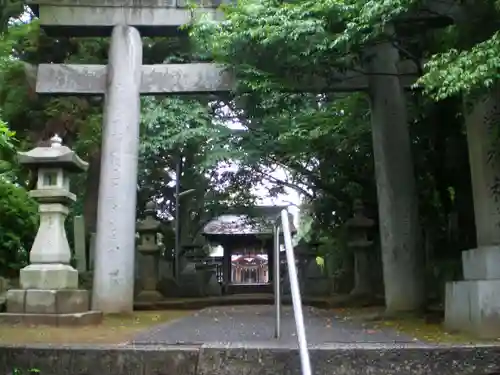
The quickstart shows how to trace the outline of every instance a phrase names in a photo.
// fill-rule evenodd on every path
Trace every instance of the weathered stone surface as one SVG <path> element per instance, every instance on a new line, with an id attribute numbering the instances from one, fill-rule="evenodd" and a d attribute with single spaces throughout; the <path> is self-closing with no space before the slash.
<path id="1" fill-rule="evenodd" d="M 161 347 L 141 346 L 126 346 L 118 348 L 114 346 L 73 347 L 35 346 L 28 347 L 4 346 L 0 348 L 0 363 L 5 373 L 9 373 L 14 367 L 24 371 L 34 367 L 40 370 L 41 374 L 60 375 L 80 375 L 89 374 L 112 375 L 116 374 L 139 375 L 158 375 L 165 374 L 188 375 L 232 375 L 236 374 L 255 375 L 300 375 L 300 360 L 297 348 L 277 348 L 271 344 L 244 345 L 240 343 L 228 344 L 193 346 L 165 346 Z M 331 344 L 311 349 L 312 367 L 315 375 L 455 375 L 488 374 L 498 372 L 500 351 L 499 346 L 469 346 L 435 347 L 407 344 L 403 346 L 392 344 Z"/>
<path id="2" fill-rule="evenodd" d="M 74 232 L 74 257 L 76 261 L 76 267 L 79 273 L 86 272 L 87 270 L 86 241 L 85 221 L 83 216 L 76 216 L 73 218 Z"/>
<path id="3" fill-rule="evenodd" d="M 222 294 L 222 289 L 220 283 L 218 282 L 216 273 L 215 271 L 210 273 L 209 280 L 207 284 L 206 291 L 207 295 L 210 296 L 221 296 Z"/>
<path id="4" fill-rule="evenodd" d="M 84 162 L 73 150 L 62 144 L 62 139 L 56 135 L 50 139 L 50 147 L 43 146 L 37 147 L 26 152 L 18 152 L 17 155 L 19 163 L 31 169 L 51 169 L 52 172 L 56 172 L 58 175 L 54 180 L 53 185 L 51 182 L 50 188 L 56 187 L 66 190 L 70 189 L 64 182 L 63 174 L 70 171 L 77 172 L 81 172 L 86 171 L 88 167 L 88 163 Z M 40 180 L 40 174 L 39 172 L 37 186 L 38 189 L 46 187 Z"/>
<path id="5" fill-rule="evenodd" d="M 88 6 L 76 8 L 69 6 L 62 7 L 58 6 L 41 6 L 40 11 L 40 17 L 41 23 L 51 36 L 59 35 L 65 32 L 78 36 L 109 36 L 113 25 L 120 24 L 128 24 L 138 28 L 143 35 L 152 36 L 175 33 L 179 27 L 197 20 L 206 15 L 215 20 L 223 20 L 223 13 L 215 9 L 201 8 L 192 10 L 184 8 L 145 8 L 123 7 L 119 8 L 111 7 L 94 7 Z"/>
<path id="6" fill-rule="evenodd" d="M 160 301 L 164 299 L 163 295 L 158 291 L 156 290 L 141 290 L 137 295 L 135 300 L 138 302 L 155 302 Z"/>
<path id="7" fill-rule="evenodd" d="M 141 93 L 145 93 L 149 92 L 158 93 L 208 92 L 217 91 L 230 91 L 233 87 L 233 83 L 231 75 L 225 69 L 214 64 L 200 63 L 193 63 L 195 64 L 155 65 L 144 66 L 142 70 Z M 213 90 L 216 86 L 217 90 Z"/>
<path id="8" fill-rule="evenodd" d="M 156 219 L 156 205 L 154 201 L 151 201 L 146 204 L 145 211 L 146 219 L 139 221 L 136 228 L 139 234 L 139 244 L 137 245 L 138 255 L 138 274 L 140 279 L 138 285 L 142 290 L 137 294 L 136 301 L 158 301 L 164 298 L 158 290 L 157 292 L 157 286 L 159 278 L 159 262 L 161 247 L 158 241 L 158 236 L 160 232 L 161 222 Z"/>
<path id="9" fill-rule="evenodd" d="M 96 250 L 92 296 L 92 309 L 110 313 L 128 313 L 133 311 L 136 219 L 137 179 L 137 170 L 139 143 L 140 111 L 140 101 L 139 92 L 142 57 L 142 43 L 138 31 L 132 27 L 121 25 L 114 27 L 109 53 L 109 67 L 107 79 L 107 90 L 105 98 L 101 159 L 101 175 L 98 200 Z"/>
<path id="10" fill-rule="evenodd" d="M 30 289 L 26 290 L 20 289 L 13 289 L 8 292 L 7 297 L 7 312 L 12 313 L 45 314 L 69 314 L 87 312 L 90 306 L 89 301 L 89 292 L 85 290 L 46 290 Z"/>
<path id="11" fill-rule="evenodd" d="M 449 330 L 466 332 L 480 338 L 491 339 L 497 339 L 500 335 L 500 280 L 472 280 L 466 281 L 450 282 L 446 284 L 445 305 L 445 325 Z"/>
<path id="12" fill-rule="evenodd" d="M 62 314 L 68 314 L 79 313 L 89 311 L 90 307 L 90 293 L 86 290 L 61 290 L 56 292 L 57 313 Z"/>
<path id="13" fill-rule="evenodd" d="M 25 301 L 25 308 L 24 313 L 33 314 L 56 314 L 57 312 L 56 290 L 26 290 Z"/>
<path id="14" fill-rule="evenodd" d="M 423 253 L 419 247 L 419 225 L 418 204 L 408 123 L 407 106 L 404 93 L 396 74 L 398 70 L 397 63 L 400 59 L 398 49 L 388 41 L 376 45 L 366 52 L 365 58 L 368 71 L 380 73 L 385 72 L 385 75 L 368 75 L 370 90 L 369 90 L 375 172 L 377 188 L 380 237 L 382 251 L 383 269 L 386 305 L 389 312 L 418 310 L 424 302 L 423 263 Z M 395 32 L 389 24 L 385 30 L 389 36 Z"/>
<path id="15" fill-rule="evenodd" d="M 60 264 L 32 264 L 20 270 L 20 285 L 22 289 L 78 289 L 78 273 L 75 269 L 68 265 Z"/>
<path id="16" fill-rule="evenodd" d="M 90 233 L 89 240 L 89 262 L 88 267 L 91 272 L 94 268 L 95 259 L 96 247 L 96 233 Z"/>
<path id="17" fill-rule="evenodd" d="M 141 94 L 183 93 L 229 91 L 233 88 L 231 76 L 222 69 L 212 64 L 202 63 L 189 64 L 145 65 L 141 67 L 141 81 L 139 89 Z M 37 84 L 37 92 L 44 94 L 66 94 L 70 93 L 89 94 L 105 94 L 107 69 L 105 65 L 76 65 L 54 64 L 41 64 L 38 69 Z"/>
<path id="18" fill-rule="evenodd" d="M 500 279 L 500 246 L 488 246 L 462 252 L 463 275 L 465 280 L 481 280 Z"/>
<path id="19" fill-rule="evenodd" d="M 6 296 L 7 312 L 10 313 L 23 313 L 25 310 L 25 302 L 26 290 L 18 289 L 12 289 L 7 292 Z"/>
<path id="20" fill-rule="evenodd" d="M 375 225 L 375 221 L 365 216 L 363 201 L 356 199 L 353 206 L 354 216 L 345 222 L 348 230 L 348 246 L 354 254 L 354 287 L 351 291 L 351 295 L 369 295 L 373 293 L 372 266 L 370 255 L 373 251 L 373 243 L 369 235 L 371 230 Z"/>
<path id="21" fill-rule="evenodd" d="M 199 349 L 195 347 L 167 347 L 163 348 L 133 347 L 118 348 L 112 345 L 106 346 L 55 347 L 51 346 L 20 347 L 12 346 L 2 346 L 0 352 L 0 369 L 9 374 L 13 368 L 18 368 L 24 372 L 33 367 L 39 369 L 41 374 L 56 375 L 83 375 L 87 374 L 112 375 L 118 374 L 137 375 L 195 375 Z"/>
<path id="22" fill-rule="evenodd" d="M 41 25 L 49 36 L 110 36 L 113 25 L 122 24 L 127 24 L 138 28 L 142 35 L 153 36 L 163 36 L 170 34 L 182 33 L 178 26 L 187 24 L 197 19 L 202 15 L 206 15 L 216 20 L 223 20 L 223 13 L 215 8 L 222 4 L 227 4 L 233 2 L 228 0 L 199 0 L 195 1 L 181 0 L 119 0 L 115 1 L 109 0 L 101 2 L 97 0 L 69 0 L 63 1 L 40 0 L 32 2 L 31 7 L 39 17 Z M 430 0 L 422 2 L 420 9 L 411 13 L 400 17 L 400 23 L 416 23 L 420 25 L 430 22 L 429 26 L 441 27 L 449 24 L 454 20 L 460 19 L 462 14 L 461 9 L 454 0 Z M 195 4 L 199 6 L 194 9 L 189 9 L 187 4 Z"/>
<path id="23" fill-rule="evenodd" d="M 120 24 L 125 24 L 136 27 L 143 36 L 165 36 L 165 34 L 175 34 L 179 32 L 179 27 L 197 20 L 203 15 L 210 17 L 215 20 L 223 20 L 223 12 L 215 8 L 223 1 L 215 1 L 207 0 L 191 2 L 183 0 L 163 0 L 141 1 L 127 0 L 102 2 L 91 0 L 84 0 L 55 2 L 51 0 L 39 0 L 32 7 L 38 15 L 43 28 L 51 36 L 110 36 L 113 26 Z M 188 8 L 188 3 L 198 3 L 198 7 L 194 9 Z"/>
<path id="24" fill-rule="evenodd" d="M 29 193 L 39 202 L 40 224 L 36 237 L 30 252 L 30 264 L 20 271 L 20 290 L 12 290 L 7 295 L 7 313 L 1 316 L 0 320 L 15 323 L 59 325 L 65 324 L 69 325 L 94 323 L 102 321 L 102 313 L 89 312 L 89 301 L 88 292 L 78 289 L 78 272 L 70 265 L 71 255 L 64 224 L 69 211 L 67 204 L 75 200 L 75 196 L 69 191 L 69 179 L 67 173 L 85 171 L 89 165 L 82 160 L 70 149 L 62 144 L 62 139 L 56 135 L 51 140 L 50 147 L 38 147 L 27 152 L 19 152 L 18 156 L 21 163 L 38 172 L 37 188 Z"/>
<path id="25" fill-rule="evenodd" d="M 157 290 L 165 297 L 177 297 L 179 293 L 179 286 L 177 282 L 170 272 L 170 274 L 164 275 L 162 278 L 161 276 L 157 286 Z M 171 267 L 170 270 L 168 271 L 171 271 Z"/>
<path id="26" fill-rule="evenodd" d="M 29 257 L 32 264 L 42 263 L 61 264 L 67 265 L 70 263 L 71 253 L 67 239 L 64 224 L 69 211 L 67 205 L 56 202 L 48 204 L 44 201 L 43 197 L 48 196 L 50 198 L 58 200 L 63 197 L 67 196 L 66 192 L 59 193 L 50 189 L 46 190 L 39 187 L 29 193 L 42 204 L 39 205 L 40 222 L 38 231 L 31 249 Z M 36 193 L 41 193 L 42 197 Z"/>
<path id="27" fill-rule="evenodd" d="M 339 344 L 321 346 L 311 350 L 311 361 L 314 374 L 319 375 L 448 375 L 483 374 L 492 373 L 498 370 L 498 360 L 494 357 L 500 353 L 499 348 L 484 347 L 479 349 L 470 347 L 447 348 L 425 347 L 409 344 L 405 345 L 385 344 Z M 234 374 L 259 375 L 273 375 L 277 374 L 300 375 L 300 357 L 297 349 L 278 349 L 271 346 L 235 344 L 224 347 L 202 347 L 199 358 L 197 375 L 230 375 Z"/>
<path id="28" fill-rule="evenodd" d="M 103 315 L 101 312 L 91 311 L 71 314 L 40 314 L 18 313 L 0 313 L 0 323 L 7 324 L 22 324 L 30 326 L 37 325 L 62 326 L 75 326 L 96 325 L 102 322 Z"/>
<path id="29" fill-rule="evenodd" d="M 31 6 L 45 6 L 49 5 L 56 6 L 62 6 L 85 7 L 85 6 L 94 7 L 100 6 L 105 7 L 119 8 L 123 7 L 144 8 L 184 8 L 189 6 L 189 4 L 207 8 L 216 8 L 222 4 L 229 3 L 231 1 L 223 0 L 163 0 L 35 0 L 30 2 Z"/>
<path id="30" fill-rule="evenodd" d="M 500 118 L 500 86 L 496 86 L 486 94 L 482 96 L 477 96 L 465 101 L 464 113 L 467 132 L 475 217 L 475 222 L 478 248 L 464 252 L 462 258 L 465 281 L 448 283 L 446 287 L 445 323 L 449 328 L 468 332 L 479 337 L 496 338 L 500 337 L 500 273 L 497 268 L 500 260 L 500 203 L 497 196 L 495 187 L 500 177 L 500 159 L 496 152 L 492 152 L 496 147 L 493 141 L 494 137 L 494 128 Z"/>
<path id="31" fill-rule="evenodd" d="M 471 176 L 478 247 L 500 245 L 500 201 L 497 196 L 495 187 L 500 177 L 500 158 L 498 154 L 493 152 L 497 147 L 494 142 L 494 127 L 500 118 L 500 108 L 498 104 L 500 100 L 500 85 L 491 90 L 488 94 L 475 100 L 464 108 L 464 113 L 467 135 Z"/>
<path id="32" fill-rule="evenodd" d="M 231 72 L 217 65 L 208 63 L 143 65 L 141 71 L 140 95 L 169 94 L 178 94 L 224 92 L 232 91 L 235 87 Z M 69 94 L 92 95 L 104 95 L 106 86 L 106 65 L 39 64 L 36 89 L 39 94 Z M 297 83 L 297 90 L 312 91 L 343 91 L 347 92 L 368 90 L 367 76 L 356 71 L 338 75 L 329 79 L 331 83 L 326 88 L 326 80 L 320 77 L 313 78 Z M 406 61 L 399 65 L 401 85 L 407 88 L 411 87 L 416 81 L 416 68 L 413 62 Z"/>

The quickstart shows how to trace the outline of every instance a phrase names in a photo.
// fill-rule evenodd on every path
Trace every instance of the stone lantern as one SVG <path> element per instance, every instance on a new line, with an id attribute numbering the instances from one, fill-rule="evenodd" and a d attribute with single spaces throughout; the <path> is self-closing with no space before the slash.
<path id="1" fill-rule="evenodd" d="M 353 209 L 354 213 L 353 217 L 346 222 L 349 233 L 348 247 L 354 252 L 354 275 L 355 273 L 354 287 L 350 294 L 357 295 L 369 295 L 372 291 L 371 264 L 370 265 L 369 253 L 372 249 L 374 242 L 368 239 L 368 233 L 375 224 L 374 220 L 367 218 L 364 214 L 364 205 L 360 199 L 354 201 Z"/>
<path id="2" fill-rule="evenodd" d="M 20 271 L 20 289 L 7 291 L 7 313 L 15 320 L 22 320 L 31 324 L 49 324 L 53 325 L 97 323 L 102 319 L 102 313 L 89 311 L 90 304 L 88 291 L 78 289 L 78 272 L 70 264 L 71 254 L 64 225 L 65 220 L 69 212 L 68 205 L 77 199 L 69 190 L 69 173 L 86 171 L 88 164 L 82 160 L 70 149 L 62 144 L 62 140 L 57 135 L 52 138 L 50 147 L 38 147 L 27 152 L 18 153 L 19 162 L 38 174 L 36 189 L 29 193 L 39 204 L 40 225 L 29 255 L 30 264 Z"/>
<path id="3" fill-rule="evenodd" d="M 138 301 L 158 301 L 163 299 L 162 294 L 157 290 L 159 267 L 159 259 L 161 251 L 161 247 L 159 243 L 159 234 L 161 223 L 155 217 L 155 202 L 147 202 L 145 209 L 146 218 L 138 223 L 137 228 L 140 237 L 137 249 L 141 256 L 139 267 L 140 282 L 142 289 L 136 297 Z"/>

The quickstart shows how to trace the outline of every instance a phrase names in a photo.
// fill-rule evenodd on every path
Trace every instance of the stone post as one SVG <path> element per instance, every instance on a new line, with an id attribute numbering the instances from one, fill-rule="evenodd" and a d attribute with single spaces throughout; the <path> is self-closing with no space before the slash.
<path id="1" fill-rule="evenodd" d="M 369 257 L 369 252 L 372 248 L 373 242 L 367 238 L 368 231 L 375 225 L 374 221 L 368 218 L 364 214 L 364 210 L 363 203 L 359 200 L 354 201 L 354 216 L 346 222 L 350 239 L 347 246 L 353 251 L 354 257 L 354 287 L 350 294 L 355 295 L 370 295 L 372 291 L 371 267 Z"/>
<path id="2" fill-rule="evenodd" d="M 477 98 L 464 109 L 467 132 L 477 238 L 477 248 L 462 252 L 463 274 L 465 281 L 450 282 L 446 284 L 445 304 L 445 324 L 448 329 L 467 332 L 482 338 L 499 338 L 500 332 L 500 192 L 497 186 L 500 176 L 500 157 L 497 145 L 496 131 L 500 117 L 500 88 L 497 87 L 483 97 Z"/>
<path id="3" fill-rule="evenodd" d="M 137 171 L 139 140 L 140 102 L 139 91 L 141 79 L 142 51 L 142 43 L 139 33 L 135 28 L 124 25 L 118 25 L 113 28 L 109 53 L 104 111 L 104 119 L 102 141 L 101 172 L 99 191 L 95 263 L 94 268 L 93 307 L 106 313 L 129 313 L 133 311 L 134 289 L 134 270 L 137 179 Z"/>
<path id="4" fill-rule="evenodd" d="M 365 59 L 369 88 L 375 173 L 377 188 L 379 219 L 382 254 L 386 307 L 389 312 L 409 311 L 421 308 L 425 299 L 423 273 L 423 252 L 419 247 L 419 226 L 418 205 L 409 131 L 405 94 L 398 75 L 399 52 L 390 40 L 395 32 L 389 24 L 386 29 L 387 41 L 381 41 L 366 51 Z"/>
<path id="5" fill-rule="evenodd" d="M 74 247 L 75 245 L 74 254 L 74 258 L 75 256 L 77 270 L 81 273 L 87 271 L 86 241 L 85 223 L 83 216 L 75 216 L 73 224 L 74 230 Z"/>
<path id="6" fill-rule="evenodd" d="M 99 323 L 102 318 L 102 313 L 89 311 L 89 291 L 78 289 L 78 272 L 70 265 L 71 255 L 64 224 L 69 211 L 67 206 L 77 198 L 69 190 L 69 172 L 83 172 L 89 166 L 67 147 L 62 145 L 60 137 L 56 136 L 51 139 L 51 147 L 39 147 L 27 152 L 19 152 L 19 162 L 38 172 L 37 188 L 29 193 L 39 203 L 40 223 L 30 254 L 30 264 L 20 271 L 20 289 L 9 291 L 7 295 L 7 317 L 15 321 L 22 321 L 29 324 L 46 324 L 53 325 Z"/>
<path id="7" fill-rule="evenodd" d="M 89 238 L 89 258 L 88 269 L 93 272 L 95 265 L 96 244 L 96 233 L 90 233 Z"/>
<path id="8" fill-rule="evenodd" d="M 137 230 L 140 236 L 140 242 L 137 248 L 138 252 L 142 255 L 139 265 L 139 275 L 142 289 L 136 297 L 137 301 L 145 301 L 152 302 L 161 300 L 163 297 L 157 289 L 159 268 L 159 258 L 161 250 L 157 240 L 159 231 L 161 224 L 155 217 L 155 202 L 147 202 L 145 212 L 146 216 L 145 220 L 139 222 L 137 226 Z"/>

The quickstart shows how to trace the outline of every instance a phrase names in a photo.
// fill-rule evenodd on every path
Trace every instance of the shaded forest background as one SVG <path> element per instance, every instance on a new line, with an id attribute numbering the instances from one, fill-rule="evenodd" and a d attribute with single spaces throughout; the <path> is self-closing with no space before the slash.
<path id="1" fill-rule="evenodd" d="M 331 75 L 360 62 L 361 50 L 377 42 L 384 25 L 419 5 L 419 1 L 405 0 L 367 1 L 363 0 L 326 1 L 308 0 L 283 3 L 271 0 L 246 0 L 226 10 L 228 20 L 223 26 L 204 21 L 192 26 L 189 37 L 144 38 L 144 64 L 174 63 L 213 60 L 233 66 L 238 75 L 238 89 L 232 95 L 152 97 L 142 98 L 140 169 L 138 192 L 138 217 L 147 200 L 157 199 L 167 221 L 175 214 L 173 178 L 177 160 L 182 159 L 181 190 L 195 189 L 195 193 L 181 205 L 181 241 L 187 243 L 197 236 L 204 222 L 232 207 L 251 207 L 256 199 L 251 188 L 264 179 L 271 184 L 270 193 L 276 195 L 286 187 L 296 189 L 303 197 L 301 239 L 305 243 L 320 243 L 319 254 L 328 257 L 330 272 L 340 278 L 352 279 L 352 255 L 346 245 L 345 221 L 352 217 L 353 200 L 360 199 L 365 203 L 367 217 L 378 219 L 368 98 L 363 93 L 292 93 L 287 89 L 298 75 Z M 497 1 L 481 0 L 465 4 L 467 20 L 441 28 L 419 27 L 400 31 L 394 41 L 401 55 L 418 63 L 424 73 L 416 89 L 407 93 L 411 141 L 418 192 L 421 234 L 429 301 L 441 300 L 445 281 L 461 277 L 460 252 L 475 247 L 475 231 L 466 135 L 462 116 L 464 96 L 488 93 L 496 85 L 500 66 L 499 9 Z M 28 16 L 24 2 L 14 1 L 0 7 L 0 274 L 13 275 L 24 265 L 37 228 L 36 205 L 27 195 L 34 178 L 16 164 L 15 153 L 41 144 L 57 132 L 91 167 L 86 175 L 73 177 L 72 185 L 78 199 L 73 208 L 72 215 L 84 215 L 88 231 L 95 231 L 102 115 L 102 97 L 46 97 L 35 94 L 30 66 L 42 63 L 106 63 L 109 40 L 97 38 L 49 38 L 41 31 L 36 19 Z M 285 181 L 278 180 L 272 173 L 277 167 L 285 169 L 290 177 Z M 242 130 L 229 129 L 227 122 L 240 122 Z M 171 232 L 165 239 L 166 246 L 174 246 Z M 239 168 L 220 168 L 228 163 Z"/>

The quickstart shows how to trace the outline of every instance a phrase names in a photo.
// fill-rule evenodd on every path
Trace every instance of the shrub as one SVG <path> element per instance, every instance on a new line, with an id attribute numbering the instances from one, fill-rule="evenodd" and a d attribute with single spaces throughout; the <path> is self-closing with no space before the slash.
<path id="1" fill-rule="evenodd" d="M 14 184 L 0 177 L 0 275 L 12 277 L 16 274 L 18 270 L 26 265 L 28 260 L 28 253 L 33 243 L 38 226 L 38 215 L 36 202 L 30 197 L 25 189 Z"/>

